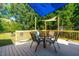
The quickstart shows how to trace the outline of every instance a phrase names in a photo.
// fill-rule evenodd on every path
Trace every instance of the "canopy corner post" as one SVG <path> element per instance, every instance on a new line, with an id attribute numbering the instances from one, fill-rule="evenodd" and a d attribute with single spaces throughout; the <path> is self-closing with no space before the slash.
<path id="1" fill-rule="evenodd" d="M 36 18 L 35 16 L 35 29 L 36 31 L 36 27 L 37 25 L 36 22 L 37 23 Z"/>
<path id="2" fill-rule="evenodd" d="M 57 23 L 58 31 L 59 31 L 60 24 L 60 20 L 58 16 L 57 21 L 58 25 Z"/>

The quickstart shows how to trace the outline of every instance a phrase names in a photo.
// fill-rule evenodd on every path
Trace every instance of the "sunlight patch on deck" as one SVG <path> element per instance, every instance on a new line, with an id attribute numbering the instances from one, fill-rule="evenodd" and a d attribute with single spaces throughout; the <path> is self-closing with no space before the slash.
<path id="1" fill-rule="evenodd" d="M 17 45 L 21 45 L 26 43 L 28 42 L 16 42 L 13 44 Z"/>
<path id="2" fill-rule="evenodd" d="M 68 45 L 70 43 L 68 41 L 60 39 L 58 39 L 58 43 Z"/>

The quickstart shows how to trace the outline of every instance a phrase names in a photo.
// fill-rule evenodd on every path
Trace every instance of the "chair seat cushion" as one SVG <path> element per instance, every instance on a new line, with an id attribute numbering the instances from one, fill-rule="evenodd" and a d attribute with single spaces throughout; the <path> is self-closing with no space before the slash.
<path id="1" fill-rule="evenodd" d="M 50 42 L 50 43 L 54 42 L 54 38 L 48 37 L 46 38 L 46 42 Z"/>

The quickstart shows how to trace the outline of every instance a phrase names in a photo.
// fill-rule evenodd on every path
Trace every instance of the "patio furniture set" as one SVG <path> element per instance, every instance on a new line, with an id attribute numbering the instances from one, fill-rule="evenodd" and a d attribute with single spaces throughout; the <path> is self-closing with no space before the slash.
<path id="1" fill-rule="evenodd" d="M 36 53 L 37 49 L 41 42 L 43 42 L 43 46 L 45 49 L 48 42 L 51 46 L 52 43 L 53 45 L 55 52 L 57 52 L 55 45 L 55 41 L 56 42 L 59 48 L 60 48 L 60 47 L 57 41 L 59 36 L 59 32 L 55 32 L 49 31 L 45 33 L 43 33 L 39 31 L 34 31 L 36 32 L 30 32 L 32 38 L 32 42 L 30 46 L 31 49 L 32 46 L 34 41 L 35 42 L 37 43 L 35 50 Z"/>

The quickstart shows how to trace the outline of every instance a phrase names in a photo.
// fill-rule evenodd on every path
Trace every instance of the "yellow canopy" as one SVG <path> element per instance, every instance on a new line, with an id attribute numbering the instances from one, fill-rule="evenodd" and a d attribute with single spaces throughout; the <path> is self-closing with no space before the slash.
<path id="1" fill-rule="evenodd" d="M 56 21 L 57 16 L 56 18 L 56 16 L 50 19 L 44 20 L 40 20 L 43 21 L 47 21 L 45 22 L 52 21 Z"/>

